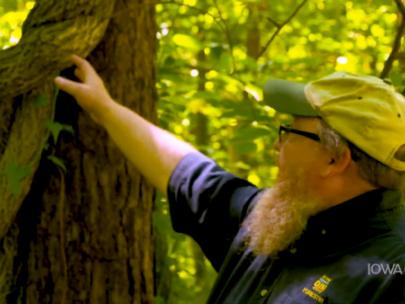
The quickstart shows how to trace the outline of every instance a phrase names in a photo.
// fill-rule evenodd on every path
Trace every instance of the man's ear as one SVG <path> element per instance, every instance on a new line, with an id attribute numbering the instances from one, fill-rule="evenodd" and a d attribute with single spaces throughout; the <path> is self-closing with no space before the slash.
<path id="1" fill-rule="evenodd" d="M 323 178 L 324 177 L 328 177 L 336 175 L 341 174 L 347 170 L 352 160 L 350 149 L 346 146 L 343 151 L 339 157 L 331 156 L 329 160 L 329 162 L 325 167 L 322 173 Z"/>

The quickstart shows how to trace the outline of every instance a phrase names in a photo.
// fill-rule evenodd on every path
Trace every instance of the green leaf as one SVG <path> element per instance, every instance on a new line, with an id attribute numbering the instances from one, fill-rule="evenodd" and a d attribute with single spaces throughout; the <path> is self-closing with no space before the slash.
<path id="1" fill-rule="evenodd" d="M 260 127 L 247 126 L 240 128 L 238 128 L 237 132 L 232 140 L 234 141 L 238 141 L 242 140 L 251 141 L 257 138 L 266 137 L 270 136 L 271 132 L 272 131 L 265 127 Z"/>
<path id="2" fill-rule="evenodd" d="M 74 132 L 72 126 L 58 123 L 59 122 L 51 121 L 47 121 L 46 126 L 50 131 L 52 135 L 55 144 L 57 142 L 59 135 L 60 132 L 62 131 L 66 131 L 73 134 Z"/>
<path id="3" fill-rule="evenodd" d="M 65 131 L 72 134 L 74 133 L 74 130 L 72 126 L 70 125 L 68 125 L 64 124 L 63 127 L 63 131 Z"/>
<path id="4" fill-rule="evenodd" d="M 223 54 L 223 47 L 220 45 L 213 45 L 210 49 L 210 56 L 212 60 L 218 60 L 220 59 L 222 54 Z"/>
<path id="5" fill-rule="evenodd" d="M 53 155 L 46 157 L 52 162 L 59 168 L 61 168 L 64 172 L 65 174 L 67 171 L 67 169 L 65 165 L 63 160 Z"/>
<path id="6" fill-rule="evenodd" d="M 199 51 L 203 47 L 200 41 L 191 36 L 183 34 L 175 34 L 172 39 L 173 39 L 173 41 L 176 45 L 187 48 L 193 51 Z"/>
<path id="7" fill-rule="evenodd" d="M 38 108 L 47 106 L 49 104 L 49 100 L 48 100 L 47 96 L 43 95 L 38 95 L 34 100 L 33 102 L 35 107 L 37 107 Z"/>
<path id="8" fill-rule="evenodd" d="M 233 142 L 234 147 L 237 149 L 238 153 L 244 154 L 245 153 L 256 153 L 257 151 L 257 147 L 255 143 L 251 141 L 247 141 L 239 141 Z"/>
<path id="9" fill-rule="evenodd" d="M 262 101 L 263 99 L 263 94 L 261 88 L 258 87 L 252 84 L 249 84 L 245 85 L 244 91 L 248 93 L 251 96 L 257 101 Z"/>
<path id="10" fill-rule="evenodd" d="M 399 71 L 394 70 L 390 75 L 390 80 L 391 80 L 393 85 L 397 88 L 401 88 L 403 84 L 402 75 L 403 74 Z"/>
<path id="11" fill-rule="evenodd" d="M 7 164 L 5 170 L 5 175 L 9 182 L 10 186 L 10 192 L 15 196 L 19 195 L 21 191 L 21 183 L 23 179 L 31 173 L 31 167 L 26 166 L 22 166 L 15 163 L 10 163 L 12 164 Z"/>

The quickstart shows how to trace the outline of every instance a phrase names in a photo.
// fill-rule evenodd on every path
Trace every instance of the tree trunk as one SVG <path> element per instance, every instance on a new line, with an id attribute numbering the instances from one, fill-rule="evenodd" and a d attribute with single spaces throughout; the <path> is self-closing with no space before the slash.
<path id="1" fill-rule="evenodd" d="M 73 126 L 74 134 L 61 133 L 56 144 L 51 144 L 43 151 L 41 161 L 31 182 L 22 183 L 30 186 L 20 209 L 2 241 L 0 249 L 0 303 L 153 303 L 153 244 L 151 219 L 154 191 L 124 158 L 103 130 L 82 112 L 69 95 L 58 93 L 54 118 L 58 123 Z M 151 121 L 155 121 L 155 72 L 154 68 L 155 36 L 154 4 L 150 1 L 134 1 L 126 0 L 106 1 L 96 0 L 83 2 L 71 1 L 38 1 L 37 5 L 52 19 L 56 13 L 66 16 L 63 11 L 81 2 L 81 9 L 76 17 L 72 14 L 66 22 L 76 24 L 75 31 L 81 38 L 81 45 L 76 41 L 64 41 L 64 52 L 55 54 L 53 60 L 44 57 L 43 61 L 51 61 L 50 74 L 66 64 L 66 53 L 75 52 L 84 55 L 94 48 L 89 58 L 101 75 L 114 99 L 133 109 Z M 110 20 L 100 43 L 95 44 L 96 39 L 83 39 L 84 32 L 96 29 L 94 24 L 75 22 L 75 18 L 85 18 L 105 23 Z M 8 96 L 15 96 L 44 82 L 42 75 L 29 83 L 18 86 Z M 96 16 L 99 5 L 104 5 L 104 12 L 113 2 L 112 18 L 107 14 Z M 48 159 L 50 155 L 64 160 L 66 172 Z M 1 59 L 6 56 L 3 52 L 0 56 L 0 84 L 5 84 L 1 77 L 4 70 Z M 13 111 L 25 106 L 24 102 L 18 104 L 14 98 Z M 42 24 L 40 19 L 27 18 L 27 23 Z M 75 37 L 72 27 L 65 37 Z M 31 28 L 26 23 L 23 28 L 27 31 Z M 28 63 L 32 62 L 32 58 L 26 58 Z M 37 67 L 45 64 L 36 62 Z M 12 51 L 19 53 L 17 48 Z M 52 36 L 47 37 L 52 42 Z M 11 212 L 8 216 L 14 218 Z"/>

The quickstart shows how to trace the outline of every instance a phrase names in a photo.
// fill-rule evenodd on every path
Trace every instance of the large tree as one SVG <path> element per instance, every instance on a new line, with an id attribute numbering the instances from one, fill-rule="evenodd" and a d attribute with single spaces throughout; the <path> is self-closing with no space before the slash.
<path id="1" fill-rule="evenodd" d="M 63 73 L 74 78 L 67 55 L 74 53 L 87 57 L 101 74 L 113 98 L 136 111 L 151 121 L 155 121 L 155 72 L 154 68 L 155 34 L 154 4 L 152 0 L 66 0 L 62 1 L 38 0 L 23 26 L 23 36 L 18 45 L 0 52 L 0 114 L 1 120 L 0 143 L 0 303 L 148 303 L 153 301 L 153 245 L 151 221 L 153 190 L 123 157 L 108 137 L 107 133 L 95 124 L 76 104 L 71 97 L 56 90 L 51 79 L 65 68 Z"/>

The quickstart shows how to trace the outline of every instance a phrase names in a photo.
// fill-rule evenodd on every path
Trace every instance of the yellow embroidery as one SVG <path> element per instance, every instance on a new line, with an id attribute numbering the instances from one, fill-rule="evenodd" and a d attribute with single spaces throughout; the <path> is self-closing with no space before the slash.
<path id="1" fill-rule="evenodd" d="M 325 291 L 327 287 L 328 286 L 319 280 L 317 280 L 314 284 L 312 288 L 315 291 L 319 293 L 321 293 Z"/>
<path id="2" fill-rule="evenodd" d="M 331 282 L 331 278 L 325 275 L 324 275 L 314 283 L 312 287 L 313 290 L 319 293 L 323 293 L 327 288 L 330 282 Z"/>
<path id="3" fill-rule="evenodd" d="M 321 294 L 327 289 L 329 284 L 332 280 L 331 278 L 326 275 L 323 275 L 323 276 L 314 282 L 311 290 L 307 288 L 306 287 L 302 289 L 302 292 L 313 299 L 317 302 L 320 303 L 324 303 L 325 299 L 319 294 Z"/>
<path id="4" fill-rule="evenodd" d="M 331 278 L 326 275 L 323 275 L 321 278 L 321 280 L 324 280 L 326 284 L 328 284 L 333 280 Z"/>
<path id="5" fill-rule="evenodd" d="M 319 303 L 324 303 L 324 298 L 320 296 L 313 291 L 307 288 L 303 288 L 302 290 L 304 294 L 308 295 L 310 297 Z"/>

